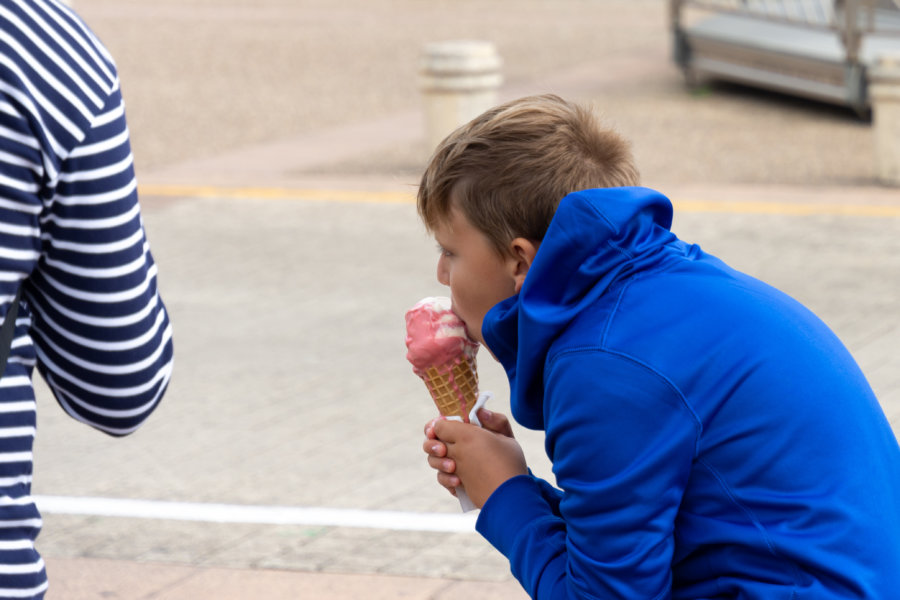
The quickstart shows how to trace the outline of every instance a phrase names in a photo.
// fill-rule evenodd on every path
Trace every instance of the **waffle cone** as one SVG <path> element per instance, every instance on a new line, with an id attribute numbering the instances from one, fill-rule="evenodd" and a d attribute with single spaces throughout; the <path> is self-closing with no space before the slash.
<path id="1" fill-rule="evenodd" d="M 441 415 L 461 417 L 465 423 L 469 421 L 469 413 L 478 399 L 478 377 L 474 360 L 463 360 L 457 363 L 446 365 L 430 367 L 421 375 Z"/>

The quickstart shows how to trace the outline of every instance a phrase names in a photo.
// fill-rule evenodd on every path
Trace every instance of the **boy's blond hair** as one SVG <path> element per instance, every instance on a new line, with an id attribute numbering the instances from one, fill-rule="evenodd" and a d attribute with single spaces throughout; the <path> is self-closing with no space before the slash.
<path id="1" fill-rule="evenodd" d="M 506 255 L 509 243 L 518 236 L 537 242 L 542 240 L 560 200 L 569 193 L 584 189 L 638 185 L 639 179 L 628 142 L 615 132 L 600 125 L 590 108 L 566 101 L 554 94 L 521 98 L 492 108 L 452 133 L 438 145 L 422 178 L 417 197 L 418 211 L 428 231 L 449 219 L 450 208 L 455 207 L 478 229 L 484 233 L 501 255 Z"/>

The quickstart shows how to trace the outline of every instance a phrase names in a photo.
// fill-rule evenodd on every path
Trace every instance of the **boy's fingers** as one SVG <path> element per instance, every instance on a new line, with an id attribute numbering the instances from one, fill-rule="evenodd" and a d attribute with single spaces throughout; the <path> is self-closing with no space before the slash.
<path id="1" fill-rule="evenodd" d="M 427 460 L 430 467 L 442 473 L 450 474 L 455 472 L 456 467 L 456 463 L 451 459 L 429 456 Z"/>
<path id="2" fill-rule="evenodd" d="M 446 456 L 447 450 L 446 445 L 432 438 L 430 439 L 426 439 L 423 445 L 424 452 L 430 456 L 441 457 Z"/>
<path id="3" fill-rule="evenodd" d="M 493 430 L 499 425 L 503 423 L 504 419 L 503 415 L 498 414 L 485 408 L 479 409 L 478 415 L 479 419 L 486 428 Z"/>
<path id="4" fill-rule="evenodd" d="M 456 496 L 455 488 L 459 487 L 461 484 L 461 482 L 457 476 L 438 472 L 437 479 L 440 485 L 448 489 L 452 495 Z"/>
<path id="5" fill-rule="evenodd" d="M 433 429 L 436 438 L 443 442 L 452 444 L 458 441 L 458 434 L 460 427 L 465 427 L 468 425 L 457 421 L 452 421 L 444 419 L 435 421 Z"/>
<path id="6" fill-rule="evenodd" d="M 433 419 L 426 424 L 424 430 L 425 436 L 434 439 L 434 427 L 435 423 L 444 417 L 438 417 Z"/>

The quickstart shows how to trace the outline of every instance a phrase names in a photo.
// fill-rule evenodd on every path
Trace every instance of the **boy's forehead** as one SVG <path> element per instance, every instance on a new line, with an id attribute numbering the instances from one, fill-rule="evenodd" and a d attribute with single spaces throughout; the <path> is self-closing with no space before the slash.
<path id="1" fill-rule="evenodd" d="M 439 216 L 432 228 L 432 232 L 435 238 L 439 241 L 444 241 L 448 243 L 457 242 L 470 241 L 471 236 L 476 235 L 485 235 L 472 224 L 463 211 L 455 207 L 451 206 L 446 214 Z"/>
<path id="2" fill-rule="evenodd" d="M 455 208 L 450 206 L 446 212 L 436 215 L 432 229 L 435 235 L 451 235 L 458 230 L 461 222 L 465 217 Z"/>

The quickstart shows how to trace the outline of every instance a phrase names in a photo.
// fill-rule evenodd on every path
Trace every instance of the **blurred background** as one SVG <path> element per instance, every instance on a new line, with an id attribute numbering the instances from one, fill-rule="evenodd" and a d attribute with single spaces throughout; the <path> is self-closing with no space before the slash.
<path id="1" fill-rule="evenodd" d="M 308 135 L 342 125 L 421 110 L 419 62 L 425 44 L 440 40 L 475 39 L 494 42 L 503 61 L 504 82 L 512 94 L 558 89 L 596 102 L 604 114 L 632 139 L 647 182 L 859 183 L 873 177 L 873 152 L 868 124 L 837 108 L 726 86 L 685 88 L 683 74 L 673 63 L 670 4 L 664 0 L 497 0 L 493 1 L 405 0 L 176 0 L 78 0 L 76 6 L 117 58 L 127 102 L 137 164 L 142 173 L 190 160 L 213 157 L 252 144 Z M 310 169 L 299 166 L 297 173 L 392 174 L 415 181 L 430 150 L 414 138 L 404 144 Z M 816 153 L 827 139 L 830 151 Z M 729 135 L 712 138 L 727 128 Z"/>
<path id="2" fill-rule="evenodd" d="M 237 598 L 240 584 L 225 576 L 203 579 L 204 569 L 278 570 L 283 573 L 417 577 L 416 588 L 437 599 L 468 592 L 476 598 L 522 598 L 504 560 L 477 535 L 452 498 L 437 487 L 420 451 L 422 425 L 435 414 L 424 386 L 405 361 L 403 313 L 421 297 L 443 293 L 434 276 L 437 253 L 416 216 L 412 196 L 429 154 L 420 80 L 424 47 L 431 42 L 466 39 L 492 42 L 502 62 L 498 100 L 547 91 L 594 105 L 608 123 L 630 138 L 645 185 L 662 190 L 676 202 L 675 233 L 799 298 L 827 321 L 859 359 L 897 432 L 900 419 L 900 192 L 878 179 L 872 114 L 851 102 L 825 101 L 690 69 L 682 44 L 705 18 L 746 3 L 691 3 L 680 39 L 673 32 L 676 3 L 653 0 L 74 0 L 73 6 L 106 44 L 117 61 L 127 108 L 146 226 L 175 333 L 176 367 L 168 395 L 143 429 L 126 439 L 110 439 L 65 417 L 45 390 L 41 391 L 34 482 L 46 523 L 37 545 L 48 561 L 52 598 Z M 494 409 L 508 412 L 508 386 L 498 366 L 482 351 L 481 386 L 496 393 Z M 362 593 L 284 591 L 284 598 L 401 597 L 386 579 L 378 579 Z M 539 433 L 516 429 L 535 472 L 552 479 Z M 333 520 L 317 521 L 302 511 L 279 513 L 273 507 L 335 509 Z M 259 524 L 235 507 L 256 507 L 272 521 Z M 109 504 L 107 500 L 148 501 L 142 506 Z M 217 522 L 211 506 L 231 506 Z M 173 501 L 196 509 L 187 518 Z"/>

